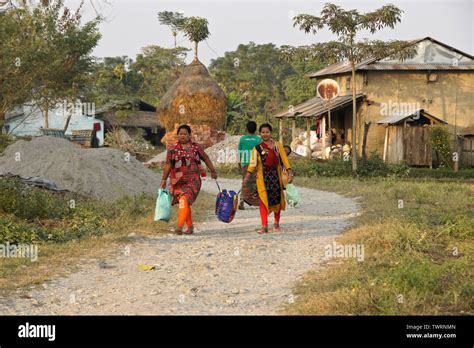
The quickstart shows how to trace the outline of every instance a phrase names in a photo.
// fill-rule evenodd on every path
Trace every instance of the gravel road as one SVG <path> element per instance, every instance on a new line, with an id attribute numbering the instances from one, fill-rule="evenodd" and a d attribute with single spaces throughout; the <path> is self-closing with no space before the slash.
<path id="1" fill-rule="evenodd" d="M 231 224 L 219 223 L 211 211 L 206 221 L 195 225 L 195 234 L 191 236 L 163 235 L 152 237 L 132 237 L 129 244 L 119 250 L 108 250 L 101 259 L 81 259 L 80 271 L 29 289 L 26 296 L 12 294 L 11 298 L 0 300 L 0 314 L 29 315 L 59 314 L 64 315 L 84 314 L 89 315 L 109 314 L 114 315 L 196 315 L 217 314 L 270 315 L 277 314 L 284 304 L 296 300 L 291 291 L 295 283 L 306 271 L 318 269 L 324 260 L 324 246 L 330 244 L 351 222 L 351 218 L 357 215 L 359 208 L 355 201 L 337 194 L 299 187 L 302 200 L 297 208 L 288 208 L 282 213 L 281 232 L 258 235 L 256 231 L 260 222 L 258 209 L 251 207 L 239 212 Z M 219 179 L 222 188 L 238 189 L 240 182 L 235 179 Z M 209 179 L 203 181 L 203 190 L 215 194 L 217 190 L 215 183 Z M 154 265 L 155 270 L 141 271 L 137 268 L 139 264 Z"/>

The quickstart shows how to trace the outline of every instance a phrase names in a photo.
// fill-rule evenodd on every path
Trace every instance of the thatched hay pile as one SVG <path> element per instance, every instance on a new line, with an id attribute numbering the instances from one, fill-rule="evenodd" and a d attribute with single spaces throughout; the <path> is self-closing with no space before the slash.
<path id="1" fill-rule="evenodd" d="M 215 130 L 224 130 L 226 119 L 226 97 L 223 91 L 211 77 L 205 66 L 200 61 L 194 61 L 188 65 L 180 76 L 163 96 L 157 109 L 161 124 L 166 128 L 167 132 L 173 131 L 176 124 L 188 123 L 196 125 L 207 125 Z"/>

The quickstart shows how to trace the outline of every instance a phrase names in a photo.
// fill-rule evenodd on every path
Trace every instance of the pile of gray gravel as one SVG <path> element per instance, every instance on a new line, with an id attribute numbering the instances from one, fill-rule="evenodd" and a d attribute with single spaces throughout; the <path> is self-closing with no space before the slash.
<path id="1" fill-rule="evenodd" d="M 134 195 L 143 192 L 149 194 L 155 194 L 160 184 L 160 175 L 145 167 L 139 160 L 119 150 L 110 148 L 88 149 L 81 148 L 67 140 L 58 138 L 44 136 L 35 138 L 30 141 L 19 140 L 7 147 L 0 159 L 0 175 L 12 174 L 24 177 L 43 177 L 55 183 L 59 188 L 102 199 L 115 199 L 125 195 Z"/>
<path id="2" fill-rule="evenodd" d="M 237 153 L 238 149 L 238 144 L 241 137 L 239 134 L 235 136 L 229 136 L 222 141 L 217 143 L 210 147 L 205 150 L 207 154 L 211 160 L 215 165 L 236 165 L 238 162 L 238 157 Z"/>
<path id="3" fill-rule="evenodd" d="M 216 165 L 237 165 L 238 161 L 237 150 L 238 152 L 238 144 L 241 137 L 240 134 L 236 136 L 228 136 L 223 140 L 208 148 L 205 151 L 215 166 Z M 155 167 L 161 164 L 164 164 L 166 160 L 166 150 L 148 161 L 146 164 L 149 167 Z"/>

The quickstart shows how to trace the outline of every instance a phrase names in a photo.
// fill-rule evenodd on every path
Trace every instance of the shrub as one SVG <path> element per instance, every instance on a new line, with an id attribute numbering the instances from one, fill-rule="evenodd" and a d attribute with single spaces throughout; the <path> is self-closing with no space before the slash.
<path id="1" fill-rule="evenodd" d="M 0 133 L 0 154 L 2 154 L 6 147 L 7 147 L 14 142 L 14 140 L 11 136 L 6 134 Z"/>
<path id="2" fill-rule="evenodd" d="M 432 147 L 441 157 L 441 161 L 440 165 L 450 165 L 452 161 L 451 154 L 450 138 L 450 134 L 449 130 L 446 126 L 442 125 L 435 125 L 429 128 L 429 141 Z"/>
<path id="3" fill-rule="evenodd" d="M 12 214 L 19 218 L 27 220 L 40 219 L 44 219 L 63 218 L 69 215 L 69 207 L 68 202 L 64 199 L 62 194 L 54 194 L 46 190 L 25 185 L 19 179 L 11 178 L 6 179 L 0 179 L 0 212 Z M 75 196 L 73 194 L 71 198 Z"/>

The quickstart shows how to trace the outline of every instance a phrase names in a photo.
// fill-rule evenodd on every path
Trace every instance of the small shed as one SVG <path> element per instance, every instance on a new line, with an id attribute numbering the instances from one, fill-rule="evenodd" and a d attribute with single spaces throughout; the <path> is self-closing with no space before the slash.
<path id="1" fill-rule="evenodd" d="M 123 129 L 128 135 L 133 136 L 142 129 L 144 132 L 144 138 L 149 141 L 154 145 L 158 145 L 161 138 L 164 134 L 164 130 L 161 126 L 159 119 L 156 116 L 156 107 L 141 100 L 126 100 L 122 101 L 116 101 L 108 104 L 96 112 L 96 117 L 104 122 L 105 134 L 110 131 L 116 129 Z"/>
<path id="2" fill-rule="evenodd" d="M 474 167 L 474 124 L 473 124 L 460 131 L 459 138 L 461 145 L 460 144 L 461 152 L 461 165 L 466 166 Z"/>
<path id="3" fill-rule="evenodd" d="M 419 109 L 413 112 L 409 112 L 390 115 L 378 121 L 377 124 L 386 126 L 384 142 L 383 160 L 388 163 L 393 164 L 397 164 L 404 160 L 410 166 L 432 166 L 432 149 L 429 140 L 429 131 L 428 127 L 435 124 L 447 124 L 447 122 L 429 113 L 423 109 Z"/>

